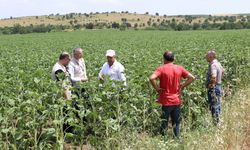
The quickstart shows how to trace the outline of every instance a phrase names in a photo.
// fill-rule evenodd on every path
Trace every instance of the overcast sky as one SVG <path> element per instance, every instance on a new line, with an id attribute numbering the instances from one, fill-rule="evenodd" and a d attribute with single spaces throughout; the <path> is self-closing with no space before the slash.
<path id="1" fill-rule="evenodd" d="M 64 14 L 73 12 L 80 13 L 98 12 L 125 11 L 141 13 L 149 12 L 150 14 L 154 14 L 157 12 L 161 15 L 170 15 L 203 14 L 219 14 L 246 13 L 250 13 L 250 0 L 0 0 L 0 18 L 4 18 L 24 16 L 29 16 L 46 15 L 59 13 Z"/>

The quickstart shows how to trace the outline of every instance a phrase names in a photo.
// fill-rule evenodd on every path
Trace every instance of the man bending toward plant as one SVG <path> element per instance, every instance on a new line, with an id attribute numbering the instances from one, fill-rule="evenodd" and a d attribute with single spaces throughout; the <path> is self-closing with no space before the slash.
<path id="1" fill-rule="evenodd" d="M 51 75 L 53 80 L 60 81 L 62 81 L 63 93 L 64 98 L 68 100 L 71 99 L 71 93 L 70 89 L 71 85 L 70 87 L 69 75 L 66 69 L 67 64 L 68 65 L 70 61 L 70 57 L 69 53 L 65 52 L 64 52 L 60 54 L 58 62 L 54 65 L 52 71 Z"/>
<path id="2" fill-rule="evenodd" d="M 191 84 L 194 80 L 196 78 L 184 68 L 181 66 L 173 64 L 173 62 L 175 59 L 173 52 L 169 51 L 167 51 L 163 54 L 164 64 L 158 67 L 149 78 L 150 82 L 155 90 L 158 92 L 159 96 L 157 102 L 161 104 L 162 106 L 162 113 L 161 117 L 162 121 L 160 132 L 164 137 L 166 131 L 165 131 L 168 126 L 169 115 L 171 117 L 173 128 L 174 134 L 177 138 L 178 137 L 180 133 L 180 118 L 181 92 L 184 88 Z M 188 79 L 183 83 L 180 83 L 182 78 Z M 157 79 L 159 79 L 159 84 L 157 84 Z"/>

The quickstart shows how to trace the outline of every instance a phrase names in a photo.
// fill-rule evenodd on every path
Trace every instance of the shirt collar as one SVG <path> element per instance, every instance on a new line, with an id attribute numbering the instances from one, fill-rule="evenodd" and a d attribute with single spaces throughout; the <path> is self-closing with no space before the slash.
<path id="1" fill-rule="evenodd" d="M 66 67 L 63 65 L 58 61 L 57 63 L 61 66 L 64 72 L 66 72 Z"/>
<path id="2" fill-rule="evenodd" d="M 78 63 L 76 64 L 80 64 L 80 61 L 84 58 L 81 58 L 78 60 L 73 57 L 72 60 L 72 61 Z"/>
<path id="3" fill-rule="evenodd" d="M 217 59 L 214 59 L 210 64 L 216 63 L 217 61 Z"/>
<path id="4" fill-rule="evenodd" d="M 116 65 L 117 61 L 116 59 L 113 64 L 111 65 L 113 66 L 109 66 L 109 64 L 107 63 L 109 67 L 110 68 Z"/>

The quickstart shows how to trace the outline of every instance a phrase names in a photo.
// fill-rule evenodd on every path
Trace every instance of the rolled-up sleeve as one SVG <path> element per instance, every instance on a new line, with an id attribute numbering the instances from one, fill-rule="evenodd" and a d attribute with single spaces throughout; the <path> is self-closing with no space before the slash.
<path id="1" fill-rule="evenodd" d="M 124 85 L 127 86 L 125 74 L 125 69 L 123 65 L 120 65 L 119 70 L 119 75 L 118 75 L 120 80 L 123 81 L 124 81 Z"/>

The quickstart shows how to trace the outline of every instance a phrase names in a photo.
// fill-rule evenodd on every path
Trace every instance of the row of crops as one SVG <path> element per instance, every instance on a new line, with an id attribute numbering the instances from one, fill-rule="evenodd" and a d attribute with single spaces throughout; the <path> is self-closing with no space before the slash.
<path id="1" fill-rule="evenodd" d="M 172 32 L 150 31 L 128 31 L 124 32 L 109 30 L 98 30 L 96 31 L 87 31 L 63 33 L 36 34 L 0 36 L 0 128 L 0 147 L 4 149 L 62 149 L 65 139 L 70 140 L 72 144 L 79 145 L 88 143 L 97 148 L 115 148 L 124 149 L 122 140 L 132 140 L 132 133 L 146 133 L 151 136 L 157 136 L 160 123 L 160 106 L 155 103 L 156 93 L 149 84 L 148 77 L 156 67 L 162 64 L 162 54 L 167 49 L 173 50 L 176 55 L 175 63 L 183 66 L 197 77 L 196 81 L 183 92 L 182 123 L 182 132 L 207 128 L 210 123 L 206 102 L 206 90 L 204 86 L 205 74 L 207 66 L 204 56 L 208 49 L 215 48 L 218 54 L 218 58 L 227 71 L 223 82 L 225 97 L 229 97 L 243 85 L 249 84 L 250 62 L 250 30 L 232 31 L 202 31 Z M 74 47 L 82 47 L 84 51 L 84 57 L 86 62 L 89 81 L 82 85 L 87 91 L 91 99 L 91 108 L 83 99 L 73 98 L 78 104 L 79 110 L 74 109 L 70 101 L 63 100 L 59 83 L 54 82 L 49 78 L 52 67 L 57 60 L 59 53 L 63 51 L 71 52 Z M 105 51 L 110 48 L 115 49 L 118 55 L 118 59 L 125 67 L 128 86 L 125 90 L 118 86 L 112 87 L 110 83 L 100 84 L 97 77 L 102 65 L 106 60 Z M 74 127 L 74 133 L 63 133 L 63 121 Z M 68 115 L 63 114 L 65 108 Z"/>

